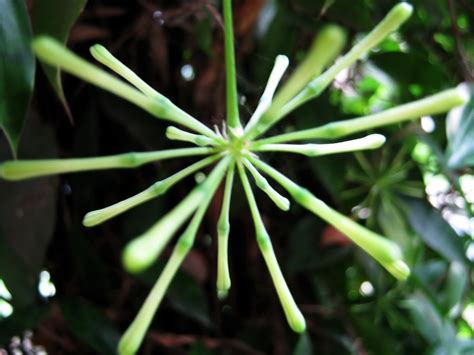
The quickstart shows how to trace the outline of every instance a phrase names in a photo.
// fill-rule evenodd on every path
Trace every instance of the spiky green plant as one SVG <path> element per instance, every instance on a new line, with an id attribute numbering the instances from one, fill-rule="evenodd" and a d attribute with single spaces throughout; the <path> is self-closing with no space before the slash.
<path id="1" fill-rule="evenodd" d="M 119 354 L 136 354 L 153 317 L 171 281 L 193 244 L 198 228 L 219 185 L 225 179 L 222 209 L 217 227 L 218 242 L 217 293 L 222 298 L 226 296 L 231 286 L 228 264 L 229 212 L 235 174 L 240 177 L 254 222 L 257 243 L 268 268 L 289 325 L 296 332 L 304 332 L 305 321 L 285 281 L 272 247 L 272 243 L 261 217 L 249 178 L 249 172 L 256 184 L 281 210 L 290 209 L 290 201 L 274 189 L 263 175 L 267 176 L 283 187 L 295 202 L 334 226 L 370 255 L 399 280 L 406 280 L 410 272 L 399 247 L 393 242 L 365 228 L 332 208 L 262 160 L 261 154 L 268 151 L 303 154 L 310 157 L 378 148 L 385 143 L 385 136 L 376 134 L 336 143 L 316 144 L 287 144 L 291 141 L 339 138 L 387 125 L 415 119 L 421 116 L 442 113 L 467 101 L 467 96 L 462 88 L 454 88 L 423 99 L 363 117 L 333 122 L 319 127 L 263 138 L 264 133 L 296 108 L 318 95 L 329 86 L 338 73 L 352 65 L 407 20 L 413 9 L 408 3 L 397 4 L 376 27 L 346 54 L 324 71 L 327 65 L 337 57 L 345 44 L 345 32 L 337 26 L 328 26 L 321 31 L 314 42 L 307 57 L 283 87 L 275 94 L 278 85 L 289 63 L 287 56 L 278 56 L 263 94 L 255 111 L 244 127 L 239 113 L 235 68 L 231 0 L 222 0 L 225 26 L 225 55 L 227 82 L 227 118 L 223 131 L 214 131 L 176 106 L 167 98 L 153 89 L 99 44 L 91 48 L 92 57 L 125 79 L 127 83 L 78 57 L 51 38 L 41 37 L 34 40 L 33 47 L 38 58 L 135 104 L 157 118 L 175 123 L 192 132 L 169 126 L 165 135 L 170 139 L 190 142 L 199 147 L 79 159 L 16 161 L 3 162 L 0 166 L 0 177 L 9 181 L 60 173 L 117 168 L 134 168 L 153 161 L 182 157 L 202 156 L 206 157 L 165 179 L 155 183 L 143 192 L 108 207 L 88 213 L 82 223 L 88 227 L 97 225 L 166 192 L 184 178 L 216 162 L 211 173 L 188 194 L 186 198 L 143 234 L 128 243 L 123 252 L 123 265 L 131 273 L 139 273 L 154 263 L 179 228 L 190 218 L 189 225 L 179 238 L 163 271 L 135 319 L 123 336 L 119 345 Z"/>

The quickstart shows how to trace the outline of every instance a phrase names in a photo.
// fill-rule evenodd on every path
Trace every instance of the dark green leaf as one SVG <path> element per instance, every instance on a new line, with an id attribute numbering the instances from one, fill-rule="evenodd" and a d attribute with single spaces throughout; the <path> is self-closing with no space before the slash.
<path id="1" fill-rule="evenodd" d="M 3 129 L 10 144 L 11 149 L 14 155 L 16 155 L 19 141 L 34 84 L 35 62 L 33 54 L 30 47 L 31 37 L 31 30 L 29 24 L 25 1 L 9 0 L 0 0 L 0 128 Z"/>
<path id="2" fill-rule="evenodd" d="M 63 43 L 66 43 L 70 30 L 86 4 L 87 0 L 70 0 L 66 1 L 60 0 L 35 0 L 32 16 L 32 22 L 35 35 L 47 35 L 52 37 Z M 42 63 L 43 70 L 67 112 L 70 116 L 69 110 L 63 90 L 59 68 Z"/>
<path id="3" fill-rule="evenodd" d="M 24 306 L 33 303 L 35 298 L 35 290 L 37 274 L 23 262 L 19 256 L 7 240 L 2 232 L 0 230 L 0 276 L 4 281 L 12 295 L 12 302 L 14 306 Z"/>
<path id="4" fill-rule="evenodd" d="M 448 123 L 455 124 L 457 127 L 452 134 L 448 134 L 448 147 L 446 153 L 446 159 L 448 167 L 452 169 L 456 169 L 474 165 L 474 99 L 472 99 L 474 91 L 474 85 L 470 85 L 471 99 L 469 103 L 464 108 L 461 115 L 457 117 L 458 110 L 453 111 L 453 116 Z M 461 119 L 456 124 L 451 120 L 457 118 Z"/>
<path id="5" fill-rule="evenodd" d="M 63 301 L 61 307 L 64 318 L 67 324 L 71 330 L 77 337 L 90 346 L 96 351 L 101 354 L 108 355 L 116 353 L 117 345 L 120 337 L 119 333 L 110 320 L 95 306 L 87 302 L 79 300 Z"/>
<path id="6" fill-rule="evenodd" d="M 167 294 L 169 301 L 174 308 L 185 315 L 194 319 L 203 325 L 208 327 L 212 325 L 212 322 L 209 315 L 208 300 L 204 291 L 202 288 L 191 276 L 184 272 L 179 272 L 171 284 Z"/>
<path id="7" fill-rule="evenodd" d="M 50 177 L 32 180 L 16 182 L 0 181 L 0 233 L 4 233 L 0 237 L 2 245 L 0 249 L 0 277 L 4 278 L 7 285 L 13 295 L 13 301 L 15 305 L 23 305 L 32 302 L 36 293 L 36 285 L 38 274 L 43 266 L 45 254 L 54 230 L 56 213 L 57 179 Z M 56 155 L 55 141 L 51 128 L 42 124 L 36 116 L 30 116 L 30 121 L 23 134 L 24 138 L 19 150 L 21 156 L 27 158 L 50 157 Z M 0 146 L 0 161 L 7 159 L 8 155 L 6 146 Z"/>
<path id="8" fill-rule="evenodd" d="M 442 217 L 440 213 L 424 201 L 412 199 L 408 204 L 409 209 L 408 218 L 410 223 L 413 228 L 426 244 L 445 258 L 452 261 L 459 261 L 465 263 L 466 261 L 462 240 L 451 227 Z"/>
<path id="9" fill-rule="evenodd" d="M 468 280 L 468 270 L 461 264 L 457 262 L 453 262 L 450 266 L 443 289 L 442 295 L 442 302 L 444 307 L 449 315 L 453 317 L 454 316 L 459 315 L 462 305 L 462 300 Z"/>
<path id="10" fill-rule="evenodd" d="M 367 349 L 369 353 L 381 355 L 390 355 L 401 354 L 400 347 L 401 344 L 395 339 L 388 329 L 384 328 L 381 324 L 374 324 L 374 320 L 361 314 L 354 313 L 352 316 L 355 327 L 359 337 L 361 338 L 365 349 Z"/>
<path id="11" fill-rule="evenodd" d="M 409 312 L 416 329 L 418 330 L 428 343 L 434 344 L 440 342 L 444 335 L 444 331 L 443 320 L 438 311 L 422 293 L 418 292 L 404 302 L 405 305 Z"/>
<path id="12" fill-rule="evenodd" d="M 7 344 L 12 336 L 21 336 L 25 330 L 36 328 L 39 322 L 46 317 L 50 308 L 48 305 L 34 305 L 23 308 L 15 308 L 14 312 L 11 316 L 4 320 L 0 321 L 0 343 Z"/>
<path id="13" fill-rule="evenodd" d="M 206 347 L 202 342 L 198 341 L 194 343 L 193 344 L 187 354 L 188 355 L 212 355 L 216 354 L 216 352 Z"/>

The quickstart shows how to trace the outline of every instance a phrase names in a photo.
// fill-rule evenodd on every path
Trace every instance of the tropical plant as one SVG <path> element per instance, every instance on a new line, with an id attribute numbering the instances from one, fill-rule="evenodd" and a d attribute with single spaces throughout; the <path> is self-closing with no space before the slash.
<path id="1" fill-rule="evenodd" d="M 271 277 L 289 326 L 297 333 L 305 332 L 306 323 L 284 279 L 249 179 L 250 174 L 257 187 L 264 192 L 279 209 L 288 211 L 291 202 L 269 183 L 265 175 L 275 181 L 298 204 L 331 225 L 369 254 L 397 279 L 403 281 L 409 277 L 412 260 L 406 261 L 407 245 L 400 248 L 395 241 L 404 243 L 399 230 L 381 222 L 383 232 L 393 234 L 391 240 L 368 229 L 331 207 L 263 160 L 265 152 L 299 154 L 309 157 L 378 149 L 387 141 L 380 133 L 334 143 L 326 142 L 378 128 L 446 112 L 469 101 L 469 93 L 465 86 L 460 86 L 405 104 L 360 117 L 331 122 L 320 126 L 262 137 L 275 125 L 305 103 L 321 95 L 337 76 L 363 58 L 395 31 L 411 16 L 412 6 L 406 3 L 397 4 L 379 24 L 342 57 L 337 58 L 346 43 L 346 33 L 340 26 L 328 25 L 320 31 L 306 57 L 282 87 L 276 90 L 289 65 L 289 59 L 282 54 L 277 57 L 261 98 L 249 121 L 243 126 L 238 101 L 231 0 L 224 0 L 226 99 L 226 119 L 220 128 L 211 129 L 176 105 L 169 99 L 151 87 L 101 45 L 90 47 L 91 55 L 99 62 L 119 75 L 123 81 L 81 58 L 50 37 L 40 36 L 33 40 L 33 51 L 47 68 L 58 68 L 129 101 L 155 117 L 183 127 L 188 131 L 172 126 L 166 129 L 166 138 L 191 143 L 198 147 L 173 149 L 87 158 L 6 161 L 0 164 L 0 177 L 6 180 L 19 180 L 55 174 L 108 169 L 129 169 L 153 162 L 184 157 L 206 156 L 204 158 L 155 183 L 140 193 L 107 207 L 87 213 L 83 220 L 84 227 L 93 227 L 165 193 L 185 178 L 215 164 L 213 168 L 182 201 L 145 232 L 128 243 L 123 252 L 123 266 L 131 273 L 140 273 L 154 264 L 179 229 L 190 219 L 189 223 L 179 238 L 167 263 L 138 314 L 120 341 L 119 354 L 133 354 L 137 352 L 170 283 L 192 247 L 200 225 L 219 186 L 224 182 L 222 205 L 217 226 L 217 293 L 220 299 L 227 297 L 231 284 L 228 257 L 230 226 L 229 218 L 235 175 L 239 176 L 254 224 L 256 240 Z M 352 179 L 367 189 L 356 188 L 356 193 L 367 193 L 367 199 L 360 205 L 382 213 L 381 220 L 391 220 L 387 216 L 400 215 L 400 211 L 390 210 L 398 198 L 386 192 L 414 191 L 407 186 L 403 157 L 394 160 L 393 165 L 383 164 L 380 175 L 375 174 L 359 153 L 358 158 L 363 174 L 353 174 Z M 293 141 L 313 141 L 318 143 L 288 144 Z M 416 297 L 409 302 L 419 302 Z"/>

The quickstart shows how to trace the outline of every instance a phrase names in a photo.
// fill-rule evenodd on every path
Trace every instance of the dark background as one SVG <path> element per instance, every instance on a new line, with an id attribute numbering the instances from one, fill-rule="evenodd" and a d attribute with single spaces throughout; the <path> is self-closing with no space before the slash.
<path id="1" fill-rule="evenodd" d="M 450 184 L 444 196 L 459 197 L 458 178 L 471 172 L 470 164 L 447 171 L 443 163 L 448 155 L 444 115 L 436 119 L 436 131 L 427 135 L 417 123 L 377 130 L 392 138 L 383 150 L 356 158 L 351 154 L 315 159 L 281 154 L 266 156 L 273 165 L 340 211 L 357 217 L 352 208 L 361 204 L 373 210 L 367 225 L 385 235 L 395 231 L 395 240 L 400 243 L 416 273 L 408 282 L 399 283 L 331 227 L 294 204 L 288 214 L 278 210 L 258 191 L 259 205 L 287 281 L 308 322 L 308 332 L 300 337 L 290 332 L 267 270 L 255 243 L 253 225 L 239 182 L 232 200 L 230 255 L 232 287 L 228 300 L 221 302 L 216 297 L 216 228 L 222 191 L 218 192 L 208 211 L 194 247 L 160 307 L 142 349 L 143 354 L 459 354 L 472 352 L 466 341 L 474 333 L 460 313 L 474 301 L 471 291 L 473 264 L 464 257 L 471 240 L 468 232 L 456 234 L 440 215 L 447 208 L 465 217 L 470 211 L 443 199 L 436 210 L 424 194 L 423 173 L 442 174 Z M 168 194 L 90 230 L 80 224 L 85 213 L 122 200 L 186 166 L 192 160 L 181 159 L 155 163 L 136 170 L 116 170 L 65 175 L 22 182 L 0 182 L 0 274 L 12 294 L 13 315 L 0 321 L 0 342 L 7 348 L 12 336 L 23 336 L 26 329 L 34 330 L 34 342 L 45 347 L 50 354 L 113 354 L 119 336 L 133 319 L 169 255 L 169 249 L 154 268 L 137 277 L 127 274 L 121 267 L 121 250 L 127 241 L 148 229 L 158 218 L 184 198 L 195 184 L 193 177 L 174 187 Z M 96 42 L 104 45 L 156 89 L 209 126 L 220 125 L 225 116 L 225 72 L 223 56 L 223 31 L 219 5 L 212 1 L 89 1 L 70 34 L 67 46 L 90 61 L 88 48 Z M 307 103 L 271 132 L 315 126 L 331 120 L 353 117 L 419 98 L 473 79 L 474 37 L 474 3 L 469 0 L 414 0 L 415 14 L 402 28 L 398 37 L 389 37 L 367 60 L 352 67 L 347 77 L 316 100 Z M 64 89 L 71 113 L 70 119 L 40 68 L 19 151 L 19 158 L 84 157 L 181 147 L 165 138 L 166 124 L 124 101 L 68 75 L 63 75 Z M 234 0 L 236 50 L 242 121 L 246 121 L 256 105 L 277 54 L 289 55 L 293 71 L 321 26 L 334 22 L 349 31 L 347 50 L 360 33 L 367 33 L 389 10 L 396 1 Z M 46 299 L 37 292 L 38 272 L 47 269 L 56 288 L 56 296 Z M 420 141 L 431 149 L 425 159 L 412 160 L 414 149 Z M 12 159 L 5 138 L 0 136 L 0 160 Z M 196 76 L 188 82 L 180 73 L 184 65 L 192 65 Z M 456 144 L 472 149 L 473 130 Z M 374 292 L 366 296 L 359 289 L 364 280 L 371 283 Z M 360 159 L 370 162 L 371 172 L 361 177 Z M 406 194 L 406 186 L 413 187 L 417 200 Z M 372 189 L 379 181 L 384 181 L 382 192 Z M 462 277 L 453 272 L 453 265 L 462 267 Z M 345 193 L 358 186 L 355 194 Z"/>

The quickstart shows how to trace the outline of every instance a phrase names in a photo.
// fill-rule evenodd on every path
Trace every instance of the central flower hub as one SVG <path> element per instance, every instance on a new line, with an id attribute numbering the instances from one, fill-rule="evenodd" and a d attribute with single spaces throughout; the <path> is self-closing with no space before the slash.
<path id="1" fill-rule="evenodd" d="M 243 137 L 231 137 L 228 142 L 228 144 L 225 150 L 227 151 L 229 155 L 233 157 L 236 161 L 240 161 L 242 156 L 249 152 L 249 149 L 251 145 L 251 142 L 241 138 Z"/>

